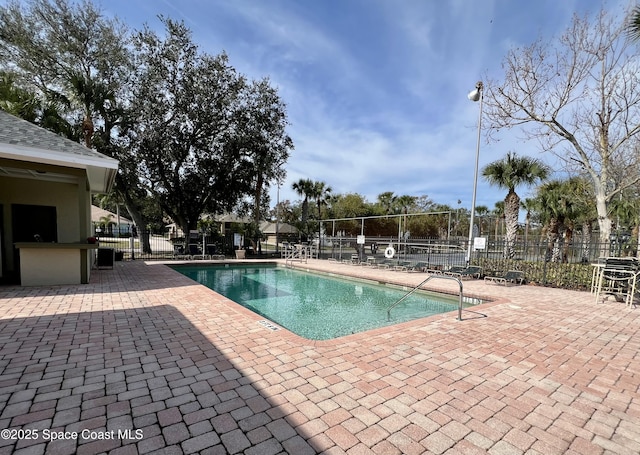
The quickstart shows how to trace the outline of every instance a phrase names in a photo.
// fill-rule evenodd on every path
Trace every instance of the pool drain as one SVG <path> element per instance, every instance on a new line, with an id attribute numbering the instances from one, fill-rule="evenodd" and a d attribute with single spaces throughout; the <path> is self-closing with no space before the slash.
<path id="1" fill-rule="evenodd" d="M 257 323 L 268 329 L 272 331 L 276 331 L 280 329 L 281 328 L 273 324 L 269 321 L 265 320 L 261 320 Z"/>

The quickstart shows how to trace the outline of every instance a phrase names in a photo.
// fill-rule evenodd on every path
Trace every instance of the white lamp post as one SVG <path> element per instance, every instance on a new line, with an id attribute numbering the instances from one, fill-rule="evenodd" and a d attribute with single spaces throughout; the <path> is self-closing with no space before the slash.
<path id="1" fill-rule="evenodd" d="M 483 85 L 482 81 L 478 81 L 475 89 L 468 94 L 468 99 L 475 102 L 480 101 L 478 123 L 477 141 L 474 176 L 474 184 L 473 189 L 470 222 L 468 242 L 468 247 L 466 261 L 469 265 L 471 257 L 473 241 L 473 233 L 475 210 L 479 161 L 480 145 L 481 127 L 483 99 Z"/>
<path id="2" fill-rule="evenodd" d="M 279 253 L 279 234 L 280 214 L 279 197 L 280 185 L 280 181 L 278 180 L 277 192 L 276 213 L 276 253 Z"/>

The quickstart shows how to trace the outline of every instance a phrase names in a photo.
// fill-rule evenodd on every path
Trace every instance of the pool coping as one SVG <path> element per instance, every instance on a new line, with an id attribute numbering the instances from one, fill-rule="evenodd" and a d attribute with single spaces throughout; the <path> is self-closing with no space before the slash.
<path id="1" fill-rule="evenodd" d="M 313 340 L 301 336 L 274 321 L 256 313 L 240 304 L 193 280 L 192 281 L 197 285 L 202 287 L 216 296 L 216 300 L 221 302 L 234 311 L 259 324 L 265 320 L 279 328 L 271 331 L 278 332 L 281 339 L 293 342 L 300 345 L 318 347 L 334 347 L 353 342 L 358 338 L 366 335 L 374 337 L 391 331 L 415 329 L 430 323 L 436 323 L 453 318 L 457 321 L 457 311 L 438 314 L 346 335 L 326 340 Z M 326 272 L 308 263 L 285 264 L 285 260 L 277 259 L 261 259 L 257 260 L 237 259 L 225 260 L 214 260 L 152 261 L 145 261 L 145 265 L 164 265 L 168 269 L 185 277 L 192 280 L 174 269 L 172 265 L 184 266 L 193 265 L 243 265 L 274 264 L 280 267 L 289 267 L 312 273 L 331 275 L 385 285 L 390 285 L 400 287 L 410 287 L 410 284 L 404 283 L 395 276 L 382 282 L 371 278 L 364 278 L 355 274 L 335 272 Z M 473 310 L 463 307 L 463 312 L 472 312 L 481 315 L 478 317 L 488 317 L 479 311 L 500 304 L 510 303 L 510 299 L 475 293 L 467 295 L 469 297 L 484 300 L 481 304 L 473 305 Z M 429 292 L 440 293 L 453 296 L 459 295 L 443 287 L 432 286 L 420 289 Z M 427 273 L 417 273 L 426 277 Z M 461 323 L 468 319 L 463 317 Z M 344 270 L 348 272 L 349 265 Z M 406 272 L 390 272 L 394 273 L 408 273 Z M 267 331 L 269 328 L 262 324 Z"/>

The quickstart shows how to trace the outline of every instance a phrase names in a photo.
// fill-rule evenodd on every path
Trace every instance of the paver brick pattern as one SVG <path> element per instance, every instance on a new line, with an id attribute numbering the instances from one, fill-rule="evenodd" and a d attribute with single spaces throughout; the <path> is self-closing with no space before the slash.
<path id="1" fill-rule="evenodd" d="M 505 287 L 477 281 L 465 281 L 465 294 L 495 299 L 464 313 L 460 322 L 455 312 L 327 341 L 308 341 L 285 330 L 272 331 L 257 322 L 262 318 L 162 265 L 139 262 L 118 262 L 113 270 L 93 271 L 90 285 L 23 288 L 11 286 L 0 288 L 0 430 L 0 454 L 207 454 L 475 454 L 640 454 L 640 308 L 628 309 L 612 300 L 597 304 L 590 293 L 526 286 Z M 312 260 L 301 267 L 412 286 L 424 279 L 422 274 L 380 270 Z M 432 281 L 434 288 L 447 292 L 455 291 L 455 283 Z"/>

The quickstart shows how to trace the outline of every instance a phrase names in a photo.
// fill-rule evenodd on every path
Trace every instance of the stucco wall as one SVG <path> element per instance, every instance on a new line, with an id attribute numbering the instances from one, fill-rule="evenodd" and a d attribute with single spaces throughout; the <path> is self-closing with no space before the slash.
<path id="1" fill-rule="evenodd" d="M 21 274 L 21 282 L 22 286 L 43 285 L 76 284 L 81 284 L 81 256 L 87 254 L 87 250 L 53 250 L 31 249 L 22 249 L 20 255 L 21 267 L 23 271 Z"/>
<path id="2" fill-rule="evenodd" d="M 56 206 L 58 243 L 86 241 L 86 232 L 90 232 L 90 219 L 86 219 L 82 224 L 80 220 L 81 212 L 80 208 L 83 207 L 85 216 L 90 213 L 90 198 L 89 194 L 82 185 L 84 181 L 80 178 L 81 185 L 70 183 L 64 183 L 7 177 L 0 177 L 0 203 L 3 209 L 3 236 L 5 260 L 7 271 L 15 271 L 12 225 L 12 204 L 24 204 L 50 206 Z"/>

